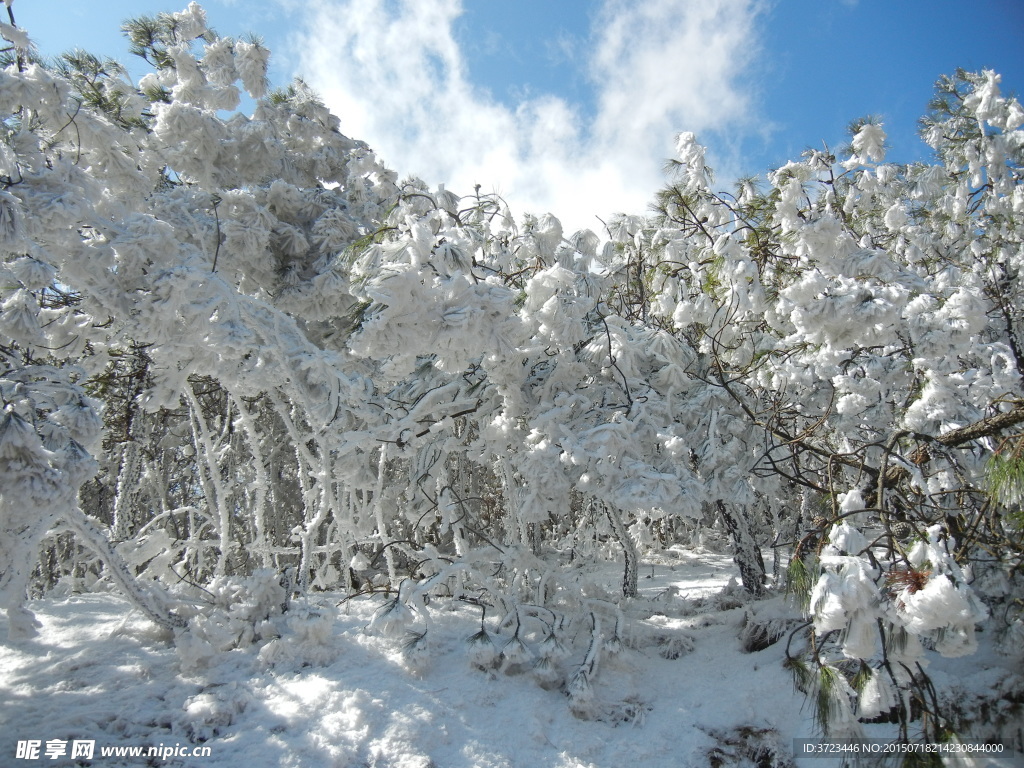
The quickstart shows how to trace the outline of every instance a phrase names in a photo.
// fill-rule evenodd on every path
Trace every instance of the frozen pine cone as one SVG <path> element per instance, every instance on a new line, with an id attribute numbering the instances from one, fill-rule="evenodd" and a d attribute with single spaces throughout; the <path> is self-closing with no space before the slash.
<path id="1" fill-rule="evenodd" d="M 894 537 L 901 540 L 908 538 L 913 532 L 911 525 L 905 521 L 899 521 L 892 524 L 890 529 L 893 536 Z"/>

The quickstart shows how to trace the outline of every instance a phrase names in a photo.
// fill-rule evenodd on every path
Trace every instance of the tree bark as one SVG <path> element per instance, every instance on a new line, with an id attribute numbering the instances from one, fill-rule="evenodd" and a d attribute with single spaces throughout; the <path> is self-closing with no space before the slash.
<path id="1" fill-rule="evenodd" d="M 745 590 L 755 597 L 763 596 L 765 589 L 766 571 L 761 551 L 754 540 L 747 520 L 741 516 L 736 516 L 731 513 L 723 500 L 717 500 L 716 506 L 733 541 L 734 560 L 740 571 L 741 581 Z"/>
<path id="2" fill-rule="evenodd" d="M 622 584 L 623 596 L 628 598 L 637 596 L 638 590 L 638 566 L 639 556 L 635 545 L 622 519 L 620 510 L 616 507 L 602 502 L 597 502 L 602 504 L 611 525 L 613 533 L 623 548 L 625 564 Z"/>
<path id="3" fill-rule="evenodd" d="M 913 433 L 904 433 L 896 437 L 913 437 L 919 440 L 931 442 L 949 448 L 956 447 L 978 439 L 995 436 L 1001 432 L 1024 422 L 1024 404 L 1018 403 L 1013 409 L 987 417 L 968 425 L 950 431 L 938 437 Z M 885 489 L 891 488 L 911 475 L 903 465 L 896 465 L 888 468 L 883 477 L 881 487 Z M 923 453 L 921 464 L 928 461 L 927 453 Z M 877 477 L 878 471 L 874 469 L 874 476 Z M 879 503 L 876 498 L 875 505 Z M 896 442 L 894 437 L 892 444 Z"/>

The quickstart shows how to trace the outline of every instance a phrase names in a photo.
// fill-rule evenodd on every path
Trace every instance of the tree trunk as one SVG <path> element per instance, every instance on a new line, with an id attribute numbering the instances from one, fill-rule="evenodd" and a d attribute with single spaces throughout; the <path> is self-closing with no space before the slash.
<path id="1" fill-rule="evenodd" d="M 733 541 L 734 561 L 739 567 L 743 588 L 754 596 L 759 597 L 764 594 L 766 573 L 761 551 L 754 540 L 747 519 L 741 515 L 737 517 L 730 513 L 724 501 L 718 499 L 716 506 Z"/>
<path id="2" fill-rule="evenodd" d="M 185 627 L 187 623 L 185 619 L 169 610 L 174 601 L 153 581 L 144 586 L 137 580 L 124 560 L 110 544 L 109 540 L 85 515 L 76 505 L 63 511 L 62 519 L 75 534 L 79 543 L 87 547 L 97 554 L 104 563 L 108 577 L 121 588 L 128 600 L 151 620 L 168 630 Z"/>
<path id="3" fill-rule="evenodd" d="M 638 588 L 638 564 L 639 558 L 637 550 L 622 519 L 620 510 L 613 505 L 598 502 L 602 505 L 610 522 L 613 533 L 623 548 L 625 562 L 622 586 L 624 598 L 636 597 Z"/>

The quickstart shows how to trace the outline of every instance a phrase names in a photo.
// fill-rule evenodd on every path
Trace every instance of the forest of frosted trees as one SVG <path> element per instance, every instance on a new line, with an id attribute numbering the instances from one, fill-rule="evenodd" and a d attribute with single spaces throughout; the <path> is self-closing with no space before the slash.
<path id="1" fill-rule="evenodd" d="M 1024 642 L 1024 455 L 1024 129 L 1024 110 L 990 71 L 942 77 L 920 127 L 933 159 L 910 166 L 886 163 L 884 127 L 868 120 L 853 124 L 848 148 L 809 151 L 763 178 L 718 189 L 695 135 L 682 133 L 666 184 L 645 214 L 615 216 L 603 231 L 564 232 L 556 215 L 510 212 L 500 196 L 430 187 L 389 170 L 300 81 L 276 90 L 265 81 L 269 52 L 258 42 L 214 36 L 194 2 L 185 12 L 127 22 L 132 49 L 152 70 L 135 85 L 115 62 L 76 52 L 44 64 L 16 25 L 0 24 L 9 45 L 0 81 L 0 594 L 13 638 L 33 635 L 37 622 L 25 602 L 63 584 L 84 592 L 109 583 L 197 655 L 267 641 L 260 628 L 297 596 L 320 591 L 379 596 L 371 628 L 429 653 L 433 610 L 446 601 L 466 601 L 485 616 L 469 652 L 540 658 L 575 642 L 580 656 L 553 685 L 584 713 L 601 649 L 613 649 L 643 607 L 636 594 L 641 563 L 652 552 L 721 538 L 734 559 L 745 600 L 789 593 L 793 620 L 785 624 L 786 662 L 827 734 L 854 734 L 864 720 L 890 716 L 904 739 L 946 739 L 958 727 L 934 703 L 923 659 L 974 653 L 979 625 L 1010 654 Z M 612 592 L 595 590 L 586 575 L 605 562 L 620 574 Z"/>

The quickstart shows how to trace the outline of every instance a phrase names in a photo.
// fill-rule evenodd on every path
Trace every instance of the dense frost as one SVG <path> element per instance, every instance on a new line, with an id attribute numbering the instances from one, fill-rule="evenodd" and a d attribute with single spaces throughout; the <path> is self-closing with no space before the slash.
<path id="1" fill-rule="evenodd" d="M 906 167 L 884 162 L 884 127 L 858 123 L 844 158 L 817 149 L 731 194 L 714 191 L 697 136 L 681 133 L 673 173 L 649 216 L 618 215 L 600 232 L 565 233 L 552 213 L 513 215 L 497 195 L 460 195 L 390 171 L 300 82 L 272 91 L 265 80 L 269 52 L 258 43 L 215 37 L 197 4 L 180 13 L 128 23 L 129 37 L 155 69 L 135 86 L 117 65 L 75 53 L 53 68 L 35 61 L 19 29 L 0 27 L 12 45 L 0 77 L 0 474 L 0 589 L 10 637 L 21 643 L 37 629 L 28 596 L 113 585 L 175 643 L 174 674 L 208 676 L 236 662 L 270 670 L 307 663 L 334 669 L 344 648 L 372 646 L 423 680 L 453 646 L 451 615 L 475 625 L 465 657 L 494 679 L 533 677 L 571 718 L 639 722 L 649 703 L 643 684 L 608 700 L 601 691 L 648 668 L 638 632 L 678 657 L 694 643 L 656 602 L 674 599 L 683 585 L 644 595 L 643 572 L 670 553 L 710 546 L 731 552 L 743 602 L 790 592 L 789 614 L 743 625 L 744 644 L 785 644 L 785 665 L 812 702 L 818 733 L 850 736 L 881 717 L 901 740 L 934 740 L 987 725 L 951 699 L 937 702 L 930 664 L 976 650 L 979 625 L 1011 659 L 1019 658 L 1024 412 L 1021 372 L 1024 111 L 990 72 L 943 78 L 923 127 L 935 161 Z M 388 754 L 373 693 L 363 685 L 318 697 L 313 677 L 290 692 L 292 710 L 324 704 L 341 719 L 329 730 L 374 733 L 332 756 L 340 763 Z M 251 707 L 249 695 L 203 689 L 190 694 L 170 732 L 210 740 Z M 779 735 L 746 709 L 738 719 L 705 723 L 722 750 Z M 319 595 L 362 596 L 368 633 L 336 643 L 339 619 Z M 416 699 L 421 715 L 385 726 L 412 745 L 433 720 L 431 701 Z M 1020 712 L 1011 707 L 987 722 L 993 737 Z M 242 89 L 255 101 L 251 116 L 236 111 Z M 708 692 L 721 661 L 699 683 Z M 409 752 L 406 765 L 432 759 Z"/>

